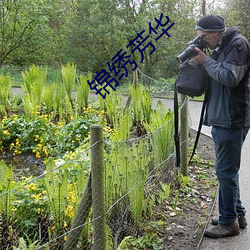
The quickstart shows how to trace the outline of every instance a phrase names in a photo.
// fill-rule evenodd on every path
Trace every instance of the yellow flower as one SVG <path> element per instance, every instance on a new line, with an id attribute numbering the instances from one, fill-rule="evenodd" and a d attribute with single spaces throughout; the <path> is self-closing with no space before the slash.
<path id="1" fill-rule="evenodd" d="M 46 157 L 48 157 L 48 155 L 49 155 L 46 147 L 43 147 L 43 150 L 42 150 Z"/>
<path id="2" fill-rule="evenodd" d="M 31 196 L 37 201 L 40 201 L 41 199 L 41 193 L 37 194 L 35 196 L 35 194 Z"/>
<path id="3" fill-rule="evenodd" d="M 26 189 L 29 191 L 33 191 L 37 190 L 37 185 L 33 183 L 30 183 L 30 184 L 26 186 Z"/>
<path id="4" fill-rule="evenodd" d="M 23 152 L 21 151 L 20 151 L 16 149 L 16 151 L 15 149 L 13 154 L 16 155 L 21 154 Z"/>
<path id="5" fill-rule="evenodd" d="M 3 133 L 5 135 L 9 135 L 10 134 L 8 130 L 4 130 Z"/>
<path id="6" fill-rule="evenodd" d="M 76 203 L 76 196 L 74 194 L 71 198 L 72 203 Z"/>
<path id="7" fill-rule="evenodd" d="M 36 152 L 36 158 L 40 159 L 41 157 L 40 153 L 38 152 Z"/>
<path id="8" fill-rule="evenodd" d="M 72 205 L 68 205 L 66 209 L 66 211 L 64 211 L 65 215 L 70 216 L 68 217 L 72 218 L 74 217 L 73 206 Z"/>
<path id="9" fill-rule="evenodd" d="M 16 212 L 17 210 L 17 208 L 13 207 L 12 210 L 12 212 Z"/>

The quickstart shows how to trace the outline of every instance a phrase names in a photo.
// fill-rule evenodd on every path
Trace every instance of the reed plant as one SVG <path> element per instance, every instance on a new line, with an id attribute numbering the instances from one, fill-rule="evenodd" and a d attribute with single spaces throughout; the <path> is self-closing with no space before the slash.
<path id="1" fill-rule="evenodd" d="M 62 85 L 66 92 L 67 96 L 68 96 L 70 101 L 72 102 L 72 93 L 74 89 L 76 80 L 76 65 L 75 65 L 71 63 L 67 63 L 66 66 L 61 66 L 61 73 Z"/>
<path id="2" fill-rule="evenodd" d="M 44 88 L 44 93 L 43 100 L 45 107 L 45 113 L 47 114 L 51 114 L 53 110 L 53 108 L 54 98 L 56 85 L 54 84 L 46 86 L 45 90 Z"/>
<path id="3" fill-rule="evenodd" d="M 151 160 L 151 154 L 147 139 L 142 139 L 138 140 L 133 140 L 130 142 L 122 142 L 116 143 L 114 142 L 110 144 L 112 154 L 106 154 L 106 185 L 106 202 L 108 208 L 112 206 L 116 201 L 125 196 L 127 198 L 123 198 L 123 203 L 126 203 L 122 209 L 124 209 L 131 212 L 133 219 L 136 225 L 138 225 L 142 218 L 142 214 L 145 208 L 144 203 L 144 191 L 146 180 L 148 173 L 148 167 Z M 116 211 L 121 213 L 125 211 Z"/>
<path id="4" fill-rule="evenodd" d="M 92 73 L 90 72 L 89 71 L 87 75 L 81 74 L 78 79 L 78 84 L 76 94 L 76 105 L 78 109 L 78 113 L 80 113 L 83 108 L 87 108 L 88 107 L 90 91 L 90 88 L 87 81 L 92 81 Z"/>
<path id="5" fill-rule="evenodd" d="M 7 116 L 10 106 L 9 108 L 9 97 L 11 92 L 12 82 L 12 81 L 11 77 L 9 73 L 5 74 L 7 75 L 0 75 L 0 116 Z"/>
<path id="6" fill-rule="evenodd" d="M 141 107 L 141 98 L 142 94 L 141 85 L 137 84 L 138 85 L 129 85 L 129 93 L 131 97 L 131 103 L 133 115 L 134 124 L 140 124 L 143 120 L 143 113 Z"/>
<path id="7" fill-rule="evenodd" d="M 46 177 L 43 179 L 47 194 L 48 198 L 48 204 L 52 219 L 53 223 L 55 227 L 54 232 L 50 232 L 58 236 L 64 233 L 65 216 L 65 212 L 67 209 L 67 205 L 68 183 L 68 177 L 66 173 L 61 173 L 63 172 L 59 169 L 56 170 L 56 166 L 53 160 L 51 159 L 50 158 L 46 165 Z M 58 243 L 61 244 L 63 243 Z"/>
<path id="8" fill-rule="evenodd" d="M 66 93 L 65 95 L 65 90 L 63 86 L 59 83 L 55 83 L 55 88 L 53 100 L 53 114 L 54 118 L 56 121 L 60 121 L 64 120 L 68 122 L 72 120 L 74 115 L 74 113 L 72 103 L 70 100 L 70 98 Z"/>
<path id="9" fill-rule="evenodd" d="M 121 104 L 122 104 L 122 98 L 121 96 L 116 94 L 117 93 L 108 94 L 105 100 L 103 100 L 103 101 L 99 99 L 100 103 L 100 106 L 106 111 L 107 121 L 111 128 L 116 128 L 121 124 L 120 120 L 123 115 L 123 108 Z"/>
<path id="10" fill-rule="evenodd" d="M 160 163 L 167 159 L 171 154 L 173 151 L 174 143 L 173 139 L 174 121 L 173 116 L 173 112 L 169 110 L 166 110 L 164 106 L 160 100 L 157 105 L 155 111 L 154 109 L 151 115 L 151 122 L 149 123 L 145 123 L 145 126 L 148 133 L 150 133 L 150 137 L 152 141 L 151 143 L 152 143 L 154 154 L 156 162 Z"/>
<path id="11" fill-rule="evenodd" d="M 9 191 L 13 188 L 14 184 L 14 181 L 13 170 L 11 165 L 7 166 L 6 165 L 3 160 L 1 161 L 0 162 L 0 214 L 5 216 L 5 222 L 9 222 L 12 215 L 13 199 L 14 198 L 12 193 Z"/>
<path id="12" fill-rule="evenodd" d="M 43 92 L 46 81 L 47 72 L 47 68 L 43 68 L 33 65 L 29 68 L 29 69 L 22 72 L 23 79 L 23 83 L 21 83 L 21 86 L 24 92 L 23 103 L 24 101 L 24 110 L 26 114 L 30 117 L 35 117 L 38 112 L 39 114 L 43 96 Z"/>
<path id="13" fill-rule="evenodd" d="M 136 127 L 137 127 L 138 133 L 139 136 L 144 134 L 145 133 L 144 128 L 144 123 L 150 123 L 152 108 L 152 101 L 153 99 L 151 93 L 148 89 L 144 89 L 144 87 L 140 84 L 136 84 L 138 85 L 129 85 L 129 91 L 131 98 L 131 105 L 133 117 L 133 122 Z"/>

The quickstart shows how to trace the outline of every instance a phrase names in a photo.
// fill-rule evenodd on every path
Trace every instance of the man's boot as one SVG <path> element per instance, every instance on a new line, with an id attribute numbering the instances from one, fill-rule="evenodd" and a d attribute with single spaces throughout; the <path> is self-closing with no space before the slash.
<path id="1" fill-rule="evenodd" d="M 244 229 L 247 225 L 247 221 L 246 220 L 245 214 L 240 215 L 238 217 L 238 221 L 240 229 Z M 211 220 L 211 224 L 216 226 L 217 224 L 218 226 L 218 219 L 216 218 L 212 218 Z"/>
<path id="2" fill-rule="evenodd" d="M 239 235 L 240 231 L 238 230 L 240 230 L 239 226 L 238 221 L 231 224 L 227 224 L 223 225 L 224 224 L 218 224 L 218 225 L 213 227 L 209 229 L 206 229 L 204 235 L 211 238 L 221 238 L 231 236 Z"/>

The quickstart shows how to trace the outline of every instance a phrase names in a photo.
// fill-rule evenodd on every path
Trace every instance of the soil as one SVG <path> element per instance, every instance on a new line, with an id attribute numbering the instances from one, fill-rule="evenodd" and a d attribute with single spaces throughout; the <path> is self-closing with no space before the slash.
<path id="1" fill-rule="evenodd" d="M 205 135 L 201 134 L 200 137 L 196 152 L 196 156 L 193 163 L 189 165 L 188 175 L 192 182 L 191 184 L 187 184 L 185 188 L 179 188 L 179 200 L 176 209 L 173 209 L 173 204 L 169 203 L 165 203 L 165 205 L 157 208 L 167 215 L 167 227 L 160 229 L 159 233 L 162 237 L 164 244 L 164 250 L 192 250 L 199 249 L 207 223 L 213 210 L 216 198 L 218 184 L 216 179 L 214 163 L 215 162 L 214 145 L 212 139 Z M 191 131 L 191 138 L 196 138 L 195 137 L 196 132 Z M 192 139 L 190 145 L 193 148 L 193 139 Z M 174 194 L 171 199 L 175 199 Z"/>
<path id="2" fill-rule="evenodd" d="M 36 158 L 34 154 L 30 153 L 24 153 L 17 155 L 13 156 L 13 152 L 8 152 L 3 155 L 0 156 L 0 160 L 4 160 L 4 161 L 6 165 L 10 165 L 13 167 L 14 177 L 16 181 L 20 179 L 20 177 L 24 177 L 22 176 L 28 177 L 32 175 L 33 176 L 38 176 L 42 174 L 45 170 L 45 166 L 43 162 L 43 159 L 40 159 Z"/>

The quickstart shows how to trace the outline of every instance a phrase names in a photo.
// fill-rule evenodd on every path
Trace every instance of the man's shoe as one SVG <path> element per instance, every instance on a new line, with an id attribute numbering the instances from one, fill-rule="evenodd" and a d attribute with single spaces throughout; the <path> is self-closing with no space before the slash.
<path id="1" fill-rule="evenodd" d="M 245 215 L 243 214 L 244 215 L 240 215 L 238 218 L 239 227 L 242 229 L 244 229 L 247 225 L 247 223 Z"/>
<path id="2" fill-rule="evenodd" d="M 247 225 L 247 223 L 246 219 L 245 214 L 241 214 L 243 215 L 238 216 L 238 221 L 240 229 L 244 229 Z M 212 218 L 211 220 L 211 224 L 216 226 L 217 224 L 218 226 L 218 219 L 216 218 Z"/>
<path id="3" fill-rule="evenodd" d="M 222 225 L 224 224 L 218 224 L 218 225 L 211 228 L 205 230 L 204 235 L 210 238 L 221 238 L 230 236 L 234 236 L 239 235 L 240 231 L 238 222 L 235 222 L 231 224 Z"/>

